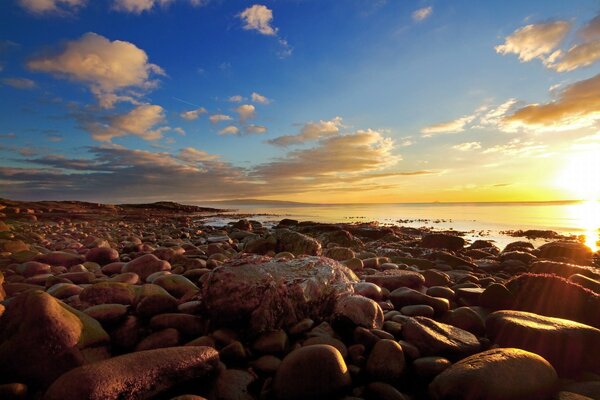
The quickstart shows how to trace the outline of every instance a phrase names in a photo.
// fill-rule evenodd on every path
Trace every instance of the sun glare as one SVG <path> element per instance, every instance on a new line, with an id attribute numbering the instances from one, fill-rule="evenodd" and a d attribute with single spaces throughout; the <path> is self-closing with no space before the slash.
<path id="1" fill-rule="evenodd" d="M 600 155 L 596 152 L 590 151 L 588 152 L 574 154 L 565 164 L 561 169 L 555 180 L 556 185 L 567 192 L 567 195 L 572 199 L 595 201 L 600 199 Z"/>
<path id="2" fill-rule="evenodd" d="M 600 232 L 600 201 L 586 201 L 576 205 L 571 208 L 571 217 L 576 225 L 584 231 L 585 238 L 584 243 L 594 251 L 599 250 Z"/>

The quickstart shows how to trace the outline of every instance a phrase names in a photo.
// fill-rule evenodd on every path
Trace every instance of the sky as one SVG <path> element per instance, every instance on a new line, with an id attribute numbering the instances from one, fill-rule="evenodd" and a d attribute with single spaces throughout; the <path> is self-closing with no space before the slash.
<path id="1" fill-rule="evenodd" d="M 211 200 L 253 198 L 322 203 L 501 201 L 545 201 L 599 198 L 600 186 L 600 3 L 596 0 L 569 1 L 301 0 L 244 1 L 226 0 L 4 0 L 0 8 L 0 197 L 24 200 L 83 200 L 114 203 L 169 200 L 194 203 Z"/>

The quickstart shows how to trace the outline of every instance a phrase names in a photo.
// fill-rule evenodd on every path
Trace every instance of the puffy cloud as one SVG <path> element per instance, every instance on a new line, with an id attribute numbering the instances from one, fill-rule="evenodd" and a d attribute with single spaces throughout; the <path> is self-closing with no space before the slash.
<path id="1" fill-rule="evenodd" d="M 333 183 L 342 176 L 355 176 L 386 168 L 396 164 L 401 158 L 392 154 L 394 143 L 390 138 L 385 138 L 378 132 L 371 130 L 362 130 L 351 134 L 329 137 L 320 141 L 317 146 L 308 149 L 296 150 L 288 153 L 285 157 L 272 162 L 261 165 L 254 169 L 253 175 L 272 184 L 285 180 L 284 184 L 314 184 Z"/>
<path id="2" fill-rule="evenodd" d="M 258 93 L 254 92 L 251 94 L 251 98 L 253 102 L 263 104 L 268 104 L 272 101 L 271 100 L 264 96 Z"/>
<path id="3" fill-rule="evenodd" d="M 156 5 L 163 7 L 168 5 L 174 2 L 176 0 L 114 0 L 113 5 L 113 9 L 121 12 L 125 12 L 137 14 L 152 10 Z M 205 4 L 207 0 L 190 0 L 187 2 L 193 6 L 201 6 Z"/>
<path id="4" fill-rule="evenodd" d="M 596 125 L 600 120 L 600 73 L 593 77 L 567 86 L 558 93 L 556 100 L 543 104 L 531 104 L 521 108 L 504 118 L 504 121 L 511 130 L 522 128 L 543 131 L 558 131 L 582 128 Z"/>
<path id="5" fill-rule="evenodd" d="M 576 45 L 572 47 L 565 53 L 557 52 L 553 58 L 546 63 L 548 67 L 554 69 L 558 72 L 566 72 L 574 70 L 578 68 L 588 66 L 600 60 L 600 40 L 590 42 Z M 553 60 L 558 59 L 558 62 Z"/>
<path id="6" fill-rule="evenodd" d="M 218 155 L 209 154 L 208 152 L 190 147 L 188 147 L 180 150 L 177 156 L 177 158 L 183 161 L 190 163 L 197 163 L 216 160 L 220 158 Z"/>
<path id="7" fill-rule="evenodd" d="M 228 99 L 229 102 L 233 102 L 238 103 L 242 102 L 245 99 L 240 95 L 233 95 L 235 96 L 230 96 Z"/>
<path id="8" fill-rule="evenodd" d="M 283 147 L 296 144 L 301 144 L 309 141 L 318 140 L 327 137 L 339 134 L 342 123 L 342 117 L 337 116 L 331 120 L 321 120 L 318 122 L 311 122 L 304 124 L 299 134 L 293 135 L 286 135 L 275 138 L 268 141 L 270 144 Z"/>
<path id="9" fill-rule="evenodd" d="M 426 19 L 431 15 L 433 11 L 433 7 L 432 6 L 428 6 L 428 7 L 421 8 L 416 10 L 412 13 L 412 17 L 414 21 L 418 22 L 422 21 Z"/>
<path id="10" fill-rule="evenodd" d="M 27 11 L 37 15 L 48 14 L 67 14 L 77 10 L 86 4 L 86 0 L 19 0 L 19 5 Z"/>
<path id="11" fill-rule="evenodd" d="M 233 119 L 230 116 L 222 114 L 214 114 L 209 117 L 210 122 L 214 124 L 220 122 L 225 121 L 229 121 Z"/>
<path id="12" fill-rule="evenodd" d="M 498 106 L 491 109 L 489 111 L 487 109 L 481 111 L 488 111 L 484 113 L 486 114 L 481 115 L 478 122 L 480 125 L 489 126 L 500 126 L 504 117 L 512 110 L 515 108 L 518 102 L 515 98 L 511 98 L 506 101 Z"/>
<path id="13" fill-rule="evenodd" d="M 255 117 L 255 108 L 253 105 L 247 104 L 246 104 L 238 106 L 235 110 L 238 114 L 240 119 L 242 122 Z"/>
<path id="14" fill-rule="evenodd" d="M 245 126 L 245 128 L 244 128 L 246 132 L 254 134 L 263 134 L 267 132 L 267 128 L 265 126 L 259 125 L 250 124 L 250 125 Z"/>
<path id="15" fill-rule="evenodd" d="M 271 26 L 273 18 L 272 10 L 263 5 L 256 4 L 247 8 L 239 14 L 239 16 L 245 24 L 243 28 L 247 30 L 255 30 L 264 35 L 276 35 L 277 29 Z"/>
<path id="16" fill-rule="evenodd" d="M 33 80 L 25 78 L 5 78 L 1 80 L 3 84 L 10 86 L 17 89 L 32 89 L 36 87 L 36 83 Z"/>
<path id="17" fill-rule="evenodd" d="M 102 141 L 110 141 L 114 138 L 129 135 L 134 135 L 149 141 L 157 140 L 163 137 L 163 133 L 171 129 L 165 126 L 161 127 L 156 127 L 165 122 L 164 108 L 157 105 L 144 104 L 136 107 L 127 113 L 108 117 L 108 123 L 103 123 L 96 121 L 84 121 L 82 124 L 84 128 L 90 132 L 95 140 Z"/>
<path id="18" fill-rule="evenodd" d="M 539 58 L 543 60 L 559 46 L 571 28 L 571 24 L 566 21 L 554 21 L 545 23 L 535 24 L 528 25 L 518 29 L 506 38 L 504 44 L 495 47 L 496 52 L 500 54 L 517 54 L 521 62 L 528 62 L 535 58 Z"/>
<path id="19" fill-rule="evenodd" d="M 128 101 L 135 102 L 141 91 L 148 90 L 157 87 L 158 81 L 150 79 L 152 74 L 164 75 L 164 71 L 159 66 L 149 63 L 147 54 L 132 43 L 117 40 L 111 41 L 100 35 L 93 33 L 86 33 L 79 39 L 68 42 L 59 53 L 41 56 L 31 60 L 26 64 L 30 70 L 49 73 L 59 77 L 86 84 L 98 99 L 102 107 L 109 108 L 119 101 Z"/>
<path id="20" fill-rule="evenodd" d="M 480 149 L 482 147 L 480 142 L 465 142 L 467 143 L 463 143 L 452 146 L 453 149 L 466 152 L 467 151 L 475 150 Z"/>
<path id="21" fill-rule="evenodd" d="M 223 136 L 226 135 L 235 135 L 239 134 L 239 128 L 233 125 L 230 125 L 226 127 L 219 131 L 219 135 Z"/>
<path id="22" fill-rule="evenodd" d="M 430 137 L 434 135 L 439 134 L 459 133 L 464 131 L 466 126 L 470 123 L 475 119 L 474 115 L 467 115 L 448 122 L 440 123 L 425 127 L 421 131 L 424 137 Z"/>
<path id="23" fill-rule="evenodd" d="M 207 113 L 207 111 L 204 107 L 200 107 L 200 108 L 193 110 L 184 112 L 180 114 L 181 117 L 189 121 L 195 120 L 202 114 L 203 114 Z"/>

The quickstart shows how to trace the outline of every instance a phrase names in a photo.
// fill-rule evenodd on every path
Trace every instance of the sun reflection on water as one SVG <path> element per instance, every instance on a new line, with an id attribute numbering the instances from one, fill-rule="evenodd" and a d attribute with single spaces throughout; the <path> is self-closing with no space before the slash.
<path id="1" fill-rule="evenodd" d="M 600 201 L 586 201 L 578 204 L 570 208 L 573 221 L 578 227 L 584 231 L 585 238 L 584 243 L 594 251 L 598 251 L 600 243 Z"/>

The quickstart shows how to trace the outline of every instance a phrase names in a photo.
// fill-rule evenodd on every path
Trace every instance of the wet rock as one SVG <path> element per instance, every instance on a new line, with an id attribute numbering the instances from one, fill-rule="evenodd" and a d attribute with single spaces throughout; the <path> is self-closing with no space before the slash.
<path id="1" fill-rule="evenodd" d="M 350 322 L 351 324 L 368 328 L 381 328 L 383 324 L 383 312 L 378 303 L 369 298 L 358 295 L 349 295 L 339 299 L 335 305 L 333 317 L 335 321 L 343 324 Z"/>
<path id="2" fill-rule="evenodd" d="M 186 294 L 186 293 L 199 291 L 199 288 L 195 284 L 185 277 L 181 275 L 173 274 L 165 275 L 159 277 L 153 281 L 153 284 L 157 285 L 165 289 L 168 293 L 177 298 L 180 298 Z"/>
<path id="3" fill-rule="evenodd" d="M 322 250 L 320 242 L 315 239 L 298 232 L 293 231 L 286 229 L 279 229 L 275 231 L 275 236 L 277 240 L 277 244 L 276 248 L 278 252 L 287 251 L 297 256 L 302 255 L 309 255 L 316 256 L 321 254 Z"/>
<path id="4" fill-rule="evenodd" d="M 17 266 L 16 271 L 17 273 L 26 277 L 31 277 L 36 275 L 49 273 L 51 269 L 50 265 L 42 263 L 35 261 L 29 261 L 24 263 Z"/>
<path id="5" fill-rule="evenodd" d="M 430 296 L 409 288 L 399 288 L 390 293 L 390 299 L 394 306 L 398 309 L 408 305 L 418 305 L 422 304 L 431 306 L 435 311 L 436 313 L 441 314 L 449 310 L 449 301 L 444 298 L 439 298 Z"/>
<path id="6" fill-rule="evenodd" d="M 214 389 L 211 398 L 219 400 L 254 400 L 255 398 L 249 392 L 249 387 L 254 381 L 255 383 L 257 377 L 253 374 L 247 371 L 235 369 L 228 369 L 221 371 L 216 381 Z"/>
<path id="7" fill-rule="evenodd" d="M 547 397 L 553 392 L 557 378 L 556 373 L 550 364 L 540 356 L 523 350 L 507 348 L 489 350 L 466 358 L 451 366 L 435 378 L 428 388 L 433 399 L 446 399 L 477 400 L 481 399 L 494 400 L 542 399 Z"/>
<path id="8" fill-rule="evenodd" d="M 429 357 L 422 357 L 418 358 L 413 361 L 413 367 L 417 376 L 429 380 L 433 378 L 438 375 L 453 364 L 447 359 L 442 357 L 436 356 L 431 356 Z"/>
<path id="9" fill-rule="evenodd" d="M 419 288 L 425 283 L 425 279 L 422 274 L 413 271 L 399 270 L 388 270 L 375 274 L 362 276 L 366 282 L 376 283 L 379 286 L 387 289 L 391 291 L 401 287 L 415 288 Z"/>
<path id="10" fill-rule="evenodd" d="M 100 265 L 104 265 L 119 261 L 119 255 L 118 251 L 109 247 L 97 247 L 89 250 L 85 255 L 85 260 L 98 263 Z"/>
<path id="11" fill-rule="evenodd" d="M 577 274 L 583 275 L 596 280 L 600 280 L 600 271 L 596 268 L 583 266 L 561 262 L 551 261 L 537 261 L 531 265 L 530 272 L 537 274 L 552 274 L 567 278 L 572 275 Z"/>
<path id="12" fill-rule="evenodd" d="M 161 260 L 152 254 L 146 254 L 129 262 L 122 266 L 121 272 L 133 272 L 139 275 L 143 282 L 148 276 L 156 272 L 163 271 L 167 271 L 171 270 L 171 266 L 169 262 Z"/>
<path id="13" fill-rule="evenodd" d="M 116 322 L 123 319 L 126 315 L 128 311 L 128 307 L 124 305 L 120 304 L 102 304 L 90 307 L 84 310 L 84 313 L 88 315 L 103 324 L 108 324 Z"/>
<path id="14" fill-rule="evenodd" d="M 403 324 L 402 335 L 404 339 L 417 347 L 422 355 L 426 356 L 437 355 L 459 358 L 477 352 L 480 348 L 480 344 L 476 337 L 469 332 L 453 326 L 437 322 L 431 319 L 423 317 L 410 318 Z"/>
<path id="15" fill-rule="evenodd" d="M 204 275 L 201 290 L 205 311 L 213 323 L 219 325 L 238 326 L 247 326 L 251 332 L 259 333 L 268 330 L 292 326 L 305 318 L 318 319 L 327 318 L 332 312 L 339 296 L 352 292 L 352 284 L 358 280 L 352 271 L 335 261 L 324 257 L 305 257 L 287 261 L 283 260 L 275 260 L 265 257 L 249 257 L 231 262 Z"/>
<path id="16" fill-rule="evenodd" d="M 577 263 L 583 263 L 588 266 L 591 262 L 593 252 L 589 247 L 582 243 L 576 242 L 562 242 L 557 242 L 547 243 L 539 247 L 540 255 L 541 258 L 545 258 L 559 260 L 566 260 L 573 261 Z"/>
<path id="17" fill-rule="evenodd" d="M 117 304 L 130 305 L 134 302 L 136 295 L 135 290 L 133 286 L 125 283 L 115 282 L 101 282 L 85 287 L 79 296 L 82 302 L 88 303 L 90 305 L 97 305 L 110 303 Z"/>
<path id="18" fill-rule="evenodd" d="M 443 322 L 450 325 L 454 326 L 472 333 L 477 336 L 482 336 L 485 332 L 485 324 L 483 318 L 471 307 L 460 307 L 449 311 L 443 317 Z"/>
<path id="19" fill-rule="evenodd" d="M 429 248 L 441 248 L 451 250 L 457 250 L 462 249 L 465 245 L 465 240 L 458 236 L 451 235 L 439 233 L 432 233 L 424 236 L 421 241 L 421 246 Z"/>
<path id="20" fill-rule="evenodd" d="M 569 277 L 568 280 L 594 292 L 597 294 L 600 294 L 600 281 L 598 280 L 592 279 L 586 276 L 578 274 L 574 274 Z"/>
<path id="21" fill-rule="evenodd" d="M 63 373 L 86 362 L 88 349 L 106 345 L 110 339 L 97 321 L 41 291 L 31 291 L 18 296 L 9 303 L 0 323 L 0 374 L 4 379 L 12 377 L 16 382 L 20 381 L 35 385 L 46 386 Z"/>
<path id="22" fill-rule="evenodd" d="M 489 308 L 493 310 L 510 309 L 513 301 L 513 297 L 510 291 L 503 284 L 497 283 L 493 283 L 486 288 L 481 295 L 479 299 L 479 303 L 481 306 Z"/>
<path id="23" fill-rule="evenodd" d="M 273 383 L 273 391 L 276 399 L 281 400 L 328 399 L 333 397 L 351 384 L 351 378 L 344 360 L 338 350 L 328 345 L 312 345 L 297 349 L 288 354 L 283 360 L 275 376 Z"/>
<path id="24" fill-rule="evenodd" d="M 215 350 L 209 347 L 176 347 L 136 352 L 116 357 L 92 364 L 79 367 L 63 375 L 53 383 L 44 396 L 44 400 L 71 400 L 88 399 L 93 400 L 125 398 L 136 399 L 150 398 L 182 383 L 208 376 L 216 370 L 219 361 L 218 354 Z"/>
<path id="25" fill-rule="evenodd" d="M 512 308 L 518 310 L 526 311 L 549 316 L 569 319 L 600 328 L 600 315 L 597 311 L 600 307 L 600 295 L 597 294 L 563 278 L 552 275 L 540 274 L 523 274 L 508 281 L 506 285 L 514 297 Z"/>
<path id="26" fill-rule="evenodd" d="M 367 374 L 376 380 L 393 383 L 398 381 L 403 375 L 405 368 L 405 363 L 404 354 L 401 346 L 394 340 L 383 339 L 377 342 L 371 351 L 367 360 L 366 369 Z"/>
<path id="27" fill-rule="evenodd" d="M 489 315 L 486 320 L 486 328 L 488 336 L 496 343 L 504 347 L 516 347 L 531 351 L 542 356 L 548 360 L 560 374 L 568 375 L 586 368 L 597 366 L 600 358 L 600 329 L 565 319 L 548 317 L 526 312 L 505 310 L 495 312 Z"/>
<path id="28" fill-rule="evenodd" d="M 54 266 L 63 266 L 68 267 L 79 264 L 85 261 L 83 256 L 76 254 L 66 252 L 58 251 L 50 252 L 46 254 L 41 254 L 34 257 L 34 261 L 36 261 Z"/>

